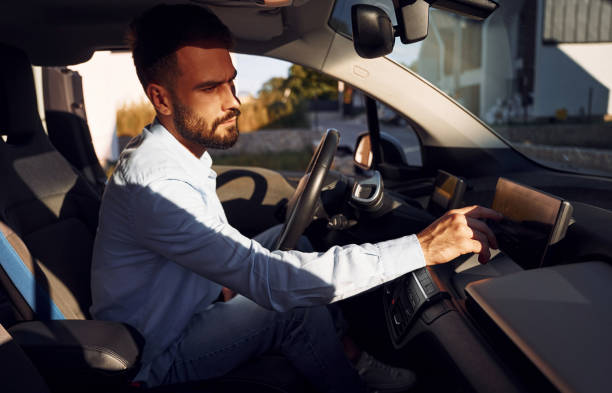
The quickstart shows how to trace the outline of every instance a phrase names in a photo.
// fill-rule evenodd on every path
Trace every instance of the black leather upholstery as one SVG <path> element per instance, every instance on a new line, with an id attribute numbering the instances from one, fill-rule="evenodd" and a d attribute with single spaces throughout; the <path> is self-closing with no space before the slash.
<path id="1" fill-rule="evenodd" d="M 2 391 L 16 393 L 48 393 L 49 391 L 46 384 L 32 363 L 19 346 L 12 338 L 2 325 L 0 325 L 0 381 Z"/>
<path id="2" fill-rule="evenodd" d="M 106 180 L 106 176 L 99 163 L 93 147 L 89 128 L 86 121 L 73 114 L 59 111 L 46 111 L 45 116 L 49 137 L 54 146 L 85 178 L 99 193 L 103 192 Z"/>
<path id="3" fill-rule="evenodd" d="M 7 137 L 6 141 L 0 140 L 0 218 L 23 242 L 35 260 L 31 267 L 37 281 L 47 288 L 52 300 L 68 318 L 87 318 L 90 301 L 89 275 L 93 242 L 96 230 L 100 196 L 70 165 L 53 147 L 44 131 L 38 112 L 31 65 L 24 53 L 17 49 L 1 45 L 2 60 L 0 64 L 0 107 L 4 111 L 0 117 L 0 134 Z M 17 310 L 20 316 L 42 319 L 49 318 L 48 305 L 39 305 L 38 311 L 29 309 Z M 60 287 L 61 282 L 75 297 L 61 295 L 64 291 L 51 290 Z M 4 287 L 5 293 L 15 290 L 9 285 Z M 24 307 L 23 303 L 15 302 L 15 307 Z"/>
<path id="4" fill-rule="evenodd" d="M 43 129 L 38 110 L 31 66 L 23 51 L 0 44 L 2 59 L 0 63 L 0 135 L 6 136 L 6 141 L 0 140 L 0 227 L 8 246 L 17 257 L 13 262 L 22 264 L 23 277 L 36 281 L 34 301 L 26 302 L 2 268 L 0 275 L 4 299 L 10 300 L 17 319 L 32 319 L 47 320 L 58 315 L 49 311 L 57 308 L 64 317 L 79 320 L 69 321 L 28 322 L 14 326 L 15 342 L 21 345 L 55 391 L 92 390 L 94 386 L 124 385 L 137 370 L 141 341 L 139 334 L 132 329 L 113 322 L 87 321 L 91 299 L 89 280 L 92 248 L 97 225 L 100 196 L 53 147 Z M 10 314 L 3 309 L 2 316 Z"/>
<path id="5" fill-rule="evenodd" d="M 0 44 L 0 50 L 2 57 L 0 64 L 0 132 L 11 140 L 21 139 L 28 135 L 44 132 L 41 121 L 39 116 L 31 116 L 37 113 L 37 102 L 35 92 L 35 88 L 29 61 L 23 52 L 18 49 L 5 45 Z"/>
<path id="6" fill-rule="evenodd" d="M 142 336 L 134 329 L 127 325 L 114 322 L 83 320 L 56 320 L 54 321 L 34 321 L 20 323 L 8 329 L 15 341 L 36 365 L 54 390 L 65 391 L 85 391 L 104 390 L 110 387 L 123 385 L 134 376 L 138 369 L 141 348 L 143 344 Z"/>
<path id="7" fill-rule="evenodd" d="M 45 119 L 48 136 L 54 146 L 81 174 L 98 192 L 102 193 L 105 187 L 106 175 L 100 164 L 94 148 L 86 116 L 81 76 L 77 72 L 64 67 L 43 67 L 42 72 L 43 92 L 45 111 Z"/>

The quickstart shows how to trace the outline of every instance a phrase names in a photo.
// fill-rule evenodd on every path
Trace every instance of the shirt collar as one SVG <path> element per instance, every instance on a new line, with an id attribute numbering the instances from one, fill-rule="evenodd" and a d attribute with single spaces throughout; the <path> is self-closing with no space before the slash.
<path id="1" fill-rule="evenodd" d="M 216 173 L 211 169 L 212 163 L 212 158 L 206 150 L 200 158 L 198 158 L 174 137 L 156 117 L 153 122 L 149 127 L 149 131 L 154 135 L 158 135 L 164 139 L 167 143 L 178 155 L 180 159 L 198 167 L 200 170 L 205 169 L 209 175 L 209 176 L 216 177 Z"/>

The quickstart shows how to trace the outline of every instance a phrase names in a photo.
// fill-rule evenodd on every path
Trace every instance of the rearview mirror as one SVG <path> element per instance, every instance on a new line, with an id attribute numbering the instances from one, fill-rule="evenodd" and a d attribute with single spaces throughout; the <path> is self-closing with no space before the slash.
<path id="1" fill-rule="evenodd" d="M 357 53 L 364 58 L 374 58 L 386 55 L 392 52 L 396 36 L 400 36 L 402 43 L 406 44 L 423 40 L 428 34 L 429 3 L 424 0 L 403 1 L 400 7 L 395 9 L 398 22 L 398 26 L 394 27 L 386 12 L 376 6 L 365 4 L 352 5 L 351 14 L 354 46 Z"/>
<path id="2" fill-rule="evenodd" d="M 428 33 L 429 11 L 430 6 L 479 20 L 483 20 L 491 14 L 498 7 L 497 3 L 491 0 L 400 0 L 394 2 L 395 14 L 398 25 L 394 27 L 388 15 L 381 8 L 367 4 L 356 4 L 351 7 L 351 17 L 354 47 L 359 56 L 366 58 L 374 58 L 387 55 L 392 52 L 396 36 L 399 36 L 403 44 L 418 42 L 426 38 Z"/>
<path id="3" fill-rule="evenodd" d="M 398 25 L 399 35 L 403 44 L 407 44 L 420 41 L 426 38 L 428 33 L 429 9 L 431 0 L 428 2 L 424 0 L 410 0 L 406 1 L 400 2 L 400 7 L 395 9 Z"/>
<path id="4" fill-rule="evenodd" d="M 391 21 L 387 14 L 381 9 L 375 6 L 364 4 L 358 4 L 351 7 L 351 13 L 354 47 L 359 56 L 366 58 L 374 58 L 386 55 L 392 52 L 395 38 L 395 32 Z"/>

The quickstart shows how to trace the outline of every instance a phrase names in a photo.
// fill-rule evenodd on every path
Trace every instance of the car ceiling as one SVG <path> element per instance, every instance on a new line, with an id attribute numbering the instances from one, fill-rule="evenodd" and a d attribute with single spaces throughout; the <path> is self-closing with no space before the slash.
<path id="1" fill-rule="evenodd" d="M 40 0 L 2 1 L 0 5 L 0 41 L 21 48 L 27 52 L 34 65 L 67 65 L 80 63 L 89 59 L 95 50 L 126 50 L 125 33 L 130 21 L 146 9 L 163 1 L 139 0 L 57 0 L 51 1 Z M 179 1 L 165 0 L 166 4 L 188 3 L 205 5 L 218 15 L 234 34 L 236 41 L 234 52 L 262 54 L 306 35 L 311 31 L 326 28 L 332 2 L 323 0 L 293 0 L 292 6 L 278 8 L 261 6 L 254 0 L 223 0 Z"/>

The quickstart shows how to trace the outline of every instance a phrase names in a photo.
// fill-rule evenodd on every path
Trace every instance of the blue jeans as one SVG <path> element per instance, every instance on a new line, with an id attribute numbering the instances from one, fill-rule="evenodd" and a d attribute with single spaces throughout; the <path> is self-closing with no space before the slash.
<path id="1" fill-rule="evenodd" d="M 338 327 L 332 315 L 326 306 L 299 308 L 283 313 L 267 310 L 241 295 L 237 296 L 227 302 L 217 302 L 204 312 L 194 315 L 186 329 L 179 344 L 177 356 L 163 383 L 168 384 L 207 379 L 221 376 L 257 355 L 272 351 L 281 353 L 314 387 L 323 392 L 365 392 L 365 386 L 345 355 L 337 333 Z M 255 237 L 263 246 L 269 246 L 276 238 L 279 228 L 275 227 Z M 310 244 L 301 239 L 300 249 L 309 250 Z"/>

